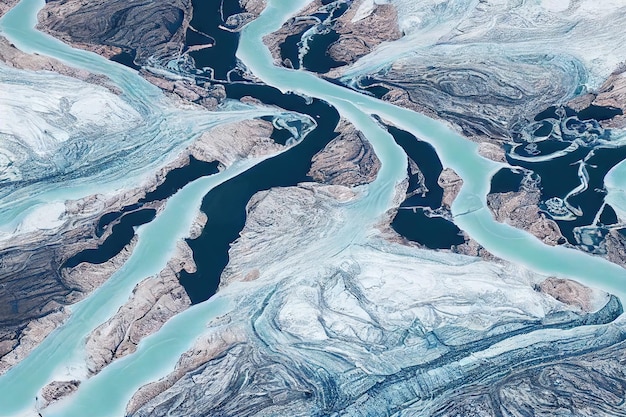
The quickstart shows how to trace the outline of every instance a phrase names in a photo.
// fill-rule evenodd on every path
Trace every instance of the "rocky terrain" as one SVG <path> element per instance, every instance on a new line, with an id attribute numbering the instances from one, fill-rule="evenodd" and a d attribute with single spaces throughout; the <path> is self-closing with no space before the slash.
<path id="1" fill-rule="evenodd" d="M 397 24 L 397 12 L 393 4 L 380 3 L 370 0 L 342 1 L 326 3 L 316 0 L 283 25 L 281 29 L 264 39 L 277 62 L 288 67 L 299 67 L 301 63 L 293 62 L 283 56 L 282 48 L 286 47 L 285 43 L 288 38 L 298 38 L 299 42 L 294 48 L 295 55 L 306 55 L 306 43 L 317 34 L 336 33 L 337 39 L 325 48 L 324 52 L 341 66 L 354 63 L 359 58 L 366 55 L 383 42 L 396 40 L 402 36 Z M 348 9 L 340 13 L 332 10 L 345 5 Z M 330 13 L 322 20 L 317 15 Z M 335 69 L 328 74 L 336 73 Z"/>
<path id="2" fill-rule="evenodd" d="M 86 342 L 88 368 L 90 373 L 97 373 L 112 361 L 132 353 L 136 350 L 137 344 L 145 337 L 156 332 L 167 320 L 189 307 L 192 303 L 178 280 L 178 274 L 183 270 L 193 273 L 195 267 L 191 251 L 184 241 L 180 241 L 173 256 L 168 262 L 167 267 L 156 276 L 148 278 L 138 284 L 133 291 L 132 295 L 126 303 L 115 315 L 92 332 Z M 197 236 L 206 222 L 206 216 L 201 213 L 193 226 L 189 238 L 193 238 Z"/>
<path id="3" fill-rule="evenodd" d="M 107 76 L 80 69 L 44 54 L 26 55 L 0 36 L 0 84 L 16 94 L 0 99 L 0 111 L 12 115 L 0 132 L 0 202 L 0 402 L 15 415 L 13 403 L 45 416 L 117 415 L 140 416 L 202 415 L 221 416 L 554 416 L 626 416 L 624 358 L 626 332 L 621 295 L 590 287 L 595 277 L 585 275 L 584 285 L 565 273 L 532 273 L 533 261 L 510 262 L 492 255 L 493 242 L 461 230 L 462 220 L 479 211 L 535 235 L 552 255 L 558 246 L 582 249 L 624 266 L 626 239 L 617 217 L 603 200 L 604 175 L 621 160 L 624 92 L 623 45 L 614 41 L 624 22 L 619 3 L 606 7 L 586 1 L 456 2 L 392 0 L 314 0 L 264 39 L 277 65 L 300 70 L 302 85 L 340 84 L 300 98 L 291 86 L 273 85 L 245 59 L 234 55 L 238 38 L 268 4 L 263 0 L 198 4 L 191 0 L 144 2 L 50 0 L 39 14 L 39 29 L 77 48 L 100 54 L 93 66 Z M 452 169 L 435 143 L 449 132 L 430 120 L 419 134 L 398 127 L 354 97 L 371 96 L 440 119 L 479 145 L 471 149 L 494 175 L 490 194 L 468 195 L 468 169 Z M 203 6 L 220 11 L 213 27 L 195 26 Z M 129 270 L 137 273 L 108 301 L 101 294 Z M 199 52 L 222 51 L 224 67 L 203 65 Z M 194 286 L 207 285 L 215 272 L 218 297 L 194 295 Z M 462 213 L 452 208 L 465 198 L 481 200 Z M 34 381 L 7 370 L 19 364 Z M 183 232 L 172 225 L 178 216 L 187 219 Z M 111 308 L 81 310 L 95 301 Z M 208 313 L 220 301 L 225 307 L 213 316 Z M 595 42 L 584 28 L 598 27 Z M 206 265 L 221 256 L 224 266 Z M 278 0 L 270 9 L 291 7 Z M 12 4 L 3 2 L 0 15 Z"/>
<path id="4" fill-rule="evenodd" d="M 192 74 L 195 70 L 193 60 L 182 52 L 187 49 L 186 35 L 192 19 L 192 0 L 175 0 L 164 2 L 139 2 L 109 1 L 87 2 L 76 0 L 50 0 L 39 14 L 39 29 L 77 48 L 89 50 L 111 59 L 116 59 L 123 56 L 130 57 L 130 65 L 138 69 L 143 77 L 166 92 L 179 97 L 186 102 L 192 102 L 213 110 L 225 99 L 224 86 L 204 81 L 197 83 Z M 265 0 L 241 0 L 240 5 L 246 12 L 228 17 L 232 30 L 237 31 L 247 22 L 256 17 L 264 7 Z M 178 67 L 174 69 L 172 62 L 177 62 Z"/>
<path id="5" fill-rule="evenodd" d="M 584 366 L 590 342 L 599 349 L 607 349 L 625 339 L 621 320 L 611 324 L 623 310 L 617 298 L 562 279 L 540 277 L 506 263 L 500 265 L 458 255 L 451 258 L 371 238 L 362 245 L 346 247 L 328 240 L 332 236 L 344 236 L 349 225 L 340 208 L 351 200 L 338 186 L 304 185 L 298 188 L 276 189 L 257 197 L 250 203 L 246 228 L 231 250 L 231 261 L 223 276 L 222 294 L 245 293 L 232 313 L 211 325 L 210 331 L 180 361 L 176 371 L 166 379 L 145 388 L 135 396 L 128 411 L 130 415 L 213 414 L 226 415 L 369 415 L 385 413 L 412 415 L 436 408 L 453 391 L 470 389 L 474 384 L 504 382 L 509 368 L 520 369 L 517 364 L 564 360 Z M 306 248 L 302 256 L 292 262 L 281 250 L 287 238 L 294 247 Z M 618 378 L 618 361 L 613 361 L 602 371 Z M 332 255 L 312 259 L 307 256 L 322 249 Z M 305 220 L 300 215 L 306 207 L 308 228 L 293 228 Z M 528 395 L 539 395 L 540 386 L 528 384 Z M 287 203 L 291 211 L 275 210 Z M 602 399 L 589 406 L 604 407 Z M 448 416 L 463 409 L 460 403 Z M 454 279 L 463 270 L 463 280 Z M 287 236 L 285 230 L 299 230 Z"/>
<path id="6" fill-rule="evenodd" d="M 170 0 L 158 3 L 148 2 L 84 2 L 72 0 L 49 1 L 39 15 L 39 28 L 56 37 L 80 47 L 87 48 L 108 58 L 125 51 L 133 54 L 137 63 L 145 64 L 150 57 L 174 57 L 184 42 L 184 35 L 191 18 L 191 0 Z M 151 26 L 143 25 L 147 20 L 152 22 Z"/>
<path id="7" fill-rule="evenodd" d="M 64 268 L 65 261 L 80 253 L 101 247 L 112 234 L 116 222 L 111 223 L 100 235 L 95 231 L 103 215 L 134 205 L 166 180 L 168 172 L 188 164 L 190 155 L 200 160 L 212 161 L 218 158 L 222 168 L 229 166 L 234 162 L 249 157 L 261 157 L 268 154 L 280 152 L 285 147 L 268 138 L 272 131 L 271 123 L 261 120 L 248 120 L 207 131 L 175 160 L 147 179 L 141 187 L 115 195 L 94 195 L 78 201 L 68 201 L 60 209 L 56 226 L 29 231 L 33 227 L 25 228 L 18 239 L 0 240 L 0 262 L 4 271 L 0 279 L 0 299 L 4 299 L 0 326 L 0 371 L 4 371 L 18 362 L 62 322 L 65 316 L 64 307 L 82 299 L 110 277 L 124 262 L 132 251 L 132 241 L 117 255 L 109 261 L 96 265 L 84 262 L 72 268 Z M 171 290 L 184 291 L 171 273 L 158 290 L 165 296 Z M 142 209 L 159 209 L 165 201 L 159 201 L 141 203 Z M 152 307 L 158 304 L 160 298 L 156 296 L 148 304 Z M 49 64 L 49 60 L 41 59 L 45 66 Z M 36 58 L 29 65 L 39 62 Z"/>
<path id="8" fill-rule="evenodd" d="M 346 121 L 342 120 L 336 129 L 340 134 L 327 145 L 324 150 L 315 155 L 308 175 L 318 182 L 335 185 L 356 186 L 372 182 L 378 173 L 380 162 L 362 132 L 358 131 Z"/>
<path id="9" fill-rule="evenodd" d="M 0 2 L 0 17 L 3 15 L 14 6 L 17 2 L 17 0 L 2 0 L 4 1 Z"/>
<path id="10" fill-rule="evenodd" d="M 538 207 L 540 195 L 538 190 L 526 191 L 528 190 L 521 190 L 517 192 L 488 194 L 488 205 L 493 212 L 496 220 L 510 224 L 518 228 L 528 231 L 546 244 L 551 245 L 564 244 L 565 240 L 561 234 L 557 224 L 552 220 L 548 219 L 544 213 L 541 213 Z"/>

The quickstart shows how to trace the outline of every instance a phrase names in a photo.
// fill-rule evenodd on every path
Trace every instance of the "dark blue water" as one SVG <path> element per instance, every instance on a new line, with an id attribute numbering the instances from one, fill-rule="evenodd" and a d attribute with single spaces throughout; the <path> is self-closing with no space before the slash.
<path id="1" fill-rule="evenodd" d="M 552 124 L 544 121 L 542 124 L 542 126 L 535 131 L 534 134 L 535 137 L 545 137 L 549 136 L 552 132 L 553 128 Z"/>
<path id="2" fill-rule="evenodd" d="M 502 168 L 492 177 L 491 182 L 491 186 L 490 193 L 504 193 L 514 191 L 518 191 L 521 185 L 524 175 L 523 173 L 514 171 L 514 170 L 507 168 Z"/>
<path id="3" fill-rule="evenodd" d="M 392 225 L 393 229 L 404 237 L 432 249 L 449 249 L 453 246 L 462 244 L 466 241 L 459 228 L 453 223 L 441 217 L 429 217 L 425 215 L 423 209 L 417 208 L 415 211 L 407 209 L 400 209 L 393 221 Z"/>
<path id="4" fill-rule="evenodd" d="M 136 210 L 147 203 L 166 199 L 170 197 L 185 185 L 190 182 L 201 177 L 214 174 L 218 172 L 218 162 L 207 162 L 198 160 L 192 156 L 190 156 L 188 165 L 171 170 L 167 175 L 164 182 L 159 185 L 156 189 L 148 193 L 136 203 L 122 208 L 121 210 L 104 214 L 99 220 L 96 229 L 96 234 L 99 238 L 111 223 L 118 219 L 125 213 Z"/>
<path id="5" fill-rule="evenodd" d="M 63 264 L 61 268 L 72 268 L 83 262 L 87 262 L 93 264 L 101 264 L 109 260 L 120 252 L 132 239 L 135 233 L 133 227 L 152 221 L 156 215 L 156 210 L 152 209 L 143 209 L 124 214 L 118 223 L 112 229 L 111 235 L 100 245 L 94 249 L 89 249 L 82 251 L 70 258 Z"/>
<path id="6" fill-rule="evenodd" d="M 251 197 L 258 192 L 275 187 L 285 187 L 297 185 L 298 183 L 312 180 L 307 176 L 312 157 L 337 135 L 334 131 L 340 117 L 336 110 L 323 101 L 315 100 L 309 104 L 301 97 L 290 94 L 283 94 L 278 90 L 267 86 L 244 84 L 230 84 L 225 87 L 229 98 L 238 99 L 244 96 L 252 96 L 269 105 L 276 105 L 284 109 L 310 115 L 319 123 L 318 127 L 305 138 L 301 143 L 287 151 L 256 166 L 210 191 L 203 200 L 201 210 L 208 216 L 208 221 L 201 235 L 196 239 L 187 241 L 193 252 L 198 271 L 194 273 L 181 272 L 180 281 L 193 303 L 198 303 L 208 299 L 216 292 L 222 272 L 229 260 L 228 251 L 231 243 L 236 240 L 244 226 L 246 217 L 245 208 Z"/>
<path id="7" fill-rule="evenodd" d="M 371 94 L 380 100 L 386 94 L 391 90 L 381 85 L 379 80 L 371 77 L 362 77 L 358 82 L 359 91 L 363 91 Z"/>
<path id="8" fill-rule="evenodd" d="M 459 228 L 453 223 L 441 217 L 428 217 L 425 213 L 424 207 L 436 209 L 441 207 L 443 194 L 443 189 L 436 183 L 443 169 L 442 165 L 434 148 L 429 144 L 419 140 L 410 133 L 390 125 L 385 126 L 398 145 L 402 147 L 409 159 L 413 160 L 422 172 L 428 192 L 423 196 L 419 194 L 406 198 L 402 203 L 391 225 L 396 232 L 407 239 L 418 243 L 432 249 L 448 249 L 453 246 L 462 244 L 465 240 Z M 409 168 L 409 183 L 408 194 L 419 186 L 417 176 L 412 176 Z M 402 209 L 402 207 L 419 207 L 414 209 Z"/>
<path id="9" fill-rule="evenodd" d="M 166 199 L 173 195 L 188 183 L 199 178 L 217 173 L 219 165 L 217 161 L 210 162 L 202 161 L 190 156 L 188 165 L 171 170 L 166 176 L 166 180 L 153 191 L 146 193 L 145 197 L 140 200 L 139 203 L 144 203 Z"/>
<path id="10" fill-rule="evenodd" d="M 188 28 L 186 35 L 188 46 L 210 43 L 212 47 L 188 53 L 194 60 L 198 69 L 209 67 L 213 69 L 214 78 L 227 81 L 229 72 L 237 67 L 237 61 L 235 54 L 239 39 L 239 33 L 231 32 L 220 27 L 229 16 L 243 11 L 236 0 L 193 0 L 193 17 L 190 24 L 199 34 Z"/>
<path id="11" fill-rule="evenodd" d="M 425 196 L 417 195 L 407 199 L 402 203 L 401 207 L 414 206 L 429 207 L 433 209 L 440 208 L 443 195 L 443 190 L 438 184 L 438 179 L 443 169 L 442 165 L 434 148 L 426 142 L 418 140 L 415 136 L 408 132 L 389 125 L 385 126 L 394 139 L 397 144 L 402 147 L 409 158 L 415 162 L 424 176 L 426 186 L 429 190 Z M 409 192 L 417 187 L 417 178 L 409 175 Z"/>
<path id="12" fill-rule="evenodd" d="M 81 251 L 66 261 L 61 268 L 74 267 L 82 262 L 101 264 L 116 256 L 124 247 L 130 243 L 135 234 L 134 227 L 147 223 L 155 218 L 157 212 L 153 209 L 140 209 L 147 203 L 165 199 L 170 197 L 186 184 L 200 177 L 217 173 L 218 162 L 206 162 L 190 157 L 189 163 L 183 167 L 172 170 L 166 176 L 165 181 L 154 190 L 134 204 L 126 206 L 118 211 L 107 213 L 100 217 L 95 231 L 96 237 L 101 237 L 110 225 L 115 222 L 111 229 L 111 233 L 103 243 L 96 248 Z"/>
<path id="13" fill-rule="evenodd" d="M 626 147 L 616 148 L 601 148 L 586 144 L 592 142 L 584 142 L 576 150 L 558 158 L 541 162 L 531 162 L 519 160 L 509 153 L 506 158 L 510 164 L 520 166 L 531 170 L 541 178 L 540 187 L 542 202 L 554 197 L 565 198 L 568 193 L 580 185 L 581 181 L 578 174 L 581 161 L 587 157 L 586 169 L 589 176 L 589 182 L 587 190 L 568 199 L 569 203 L 582 211 L 582 215 L 572 220 L 563 220 L 555 219 L 564 237 L 572 244 L 577 244 L 574 235 L 574 228 L 591 225 L 604 202 L 604 178 L 609 170 L 626 158 Z M 575 139 L 587 140 L 594 137 L 610 137 L 610 131 L 602 129 L 596 120 L 605 120 L 622 113 L 620 108 L 591 106 L 577 113 L 569 108 L 562 109 L 568 118 L 566 122 L 567 128 L 572 129 L 574 133 L 563 133 L 563 141 L 551 137 L 535 144 L 535 149 L 526 150 L 524 144 L 517 147 L 516 152 L 522 156 L 545 155 L 567 148 Z M 492 189 L 498 192 L 517 191 L 518 186 L 513 181 L 507 182 L 505 178 L 497 175 L 492 181 Z M 560 119 L 557 107 L 550 107 L 536 116 L 535 120 L 539 121 L 551 118 Z M 602 213 L 601 222 L 606 225 L 617 223 L 617 218 L 612 208 L 608 207 Z M 545 124 L 535 134 L 545 134 Z"/>
<path id="14" fill-rule="evenodd" d="M 560 108 L 556 106 L 552 106 L 537 114 L 534 118 L 535 121 L 540 121 L 548 119 L 560 119 L 559 115 L 557 113 L 557 109 Z M 576 115 L 576 112 L 572 109 L 568 107 L 563 107 L 565 113 L 567 118 L 568 117 Z"/>
<path id="15" fill-rule="evenodd" d="M 617 215 L 612 207 L 608 205 L 606 205 L 601 215 L 600 220 L 601 223 L 606 226 L 612 225 L 617 223 L 618 221 Z"/>
<path id="16" fill-rule="evenodd" d="M 332 22 L 328 25 L 320 24 L 318 29 L 319 33 L 311 37 L 308 43 L 308 53 L 303 57 L 302 62 L 304 69 L 321 74 L 345 64 L 344 62 L 335 61 L 328 53 L 328 48 L 339 39 L 339 35 L 332 27 Z M 299 51 L 302 45 L 302 38 L 303 34 L 315 25 L 312 23 L 298 33 L 287 37 L 283 43 L 279 46 L 282 61 L 288 60 L 293 68 L 300 69 L 299 58 Z M 349 7 L 349 3 L 342 3 L 327 13 L 317 13 L 313 15 L 321 21 L 326 21 L 329 17 L 331 22 L 345 13 Z"/>
<path id="17" fill-rule="evenodd" d="M 566 149 L 571 144 L 570 142 L 553 140 L 545 140 L 538 142 L 534 142 L 532 148 L 527 149 L 523 146 L 519 146 L 515 149 L 517 154 L 523 157 L 532 157 L 538 155 L 547 155 Z M 582 152 L 586 152 L 583 148 L 582 150 L 577 151 L 577 155 Z"/>
<path id="18" fill-rule="evenodd" d="M 618 115 L 623 115 L 622 109 L 608 106 L 600 106 L 592 105 L 578 112 L 578 117 L 582 120 L 590 120 L 592 119 L 600 121 L 603 120 L 608 120 Z"/>
<path id="19" fill-rule="evenodd" d="M 136 55 L 134 51 L 130 52 L 121 52 L 121 53 L 110 58 L 112 61 L 117 62 L 121 64 L 136 70 L 140 70 L 142 68 L 134 63 L 135 55 Z"/>
<path id="20" fill-rule="evenodd" d="M 595 120 L 597 121 L 608 120 L 618 115 L 623 115 L 623 110 L 619 108 L 608 106 L 603 106 L 591 105 L 577 112 L 571 108 L 567 107 L 562 107 L 565 111 L 566 116 L 569 117 L 577 115 L 580 120 Z M 537 114 L 534 119 L 536 121 L 546 120 L 552 118 L 559 119 L 557 112 L 558 106 L 552 106 Z"/>

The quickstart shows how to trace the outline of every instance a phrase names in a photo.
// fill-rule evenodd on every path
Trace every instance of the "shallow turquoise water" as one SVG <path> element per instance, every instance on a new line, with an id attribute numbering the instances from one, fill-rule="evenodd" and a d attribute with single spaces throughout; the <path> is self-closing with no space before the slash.
<path id="1" fill-rule="evenodd" d="M 389 207 L 396 184 L 403 179 L 406 171 L 406 158 L 389 134 L 373 121 L 369 114 L 376 114 L 435 146 L 444 166 L 452 168 L 464 179 L 465 186 L 453 206 L 456 224 L 494 254 L 508 260 L 521 263 L 538 272 L 570 277 L 621 295 L 626 273 L 623 269 L 606 261 L 571 250 L 546 246 L 527 233 L 496 222 L 486 208 L 485 196 L 489 189 L 490 177 L 502 166 L 478 156 L 475 144 L 464 139 L 442 123 L 328 83 L 308 73 L 274 67 L 269 53 L 261 43 L 263 34 L 274 30 L 291 14 L 308 1 L 290 2 L 270 0 L 267 11 L 243 31 L 238 56 L 257 77 L 284 91 L 293 91 L 328 101 L 361 130 L 371 142 L 382 164 L 377 180 L 366 188 L 365 197 L 346 207 L 352 217 L 358 219 L 335 244 L 339 248 L 366 241 L 373 225 Z M 136 282 L 159 271 L 172 251 L 175 240 L 187 231 L 202 197 L 210 188 L 245 169 L 247 165 L 240 165 L 217 176 L 198 180 L 186 187 L 169 201 L 165 210 L 154 222 L 141 228 L 139 242 L 131 258 L 115 276 L 86 300 L 73 307 L 70 321 L 47 339 L 33 354 L 0 379 L 0 402 L 3 414 L 13 414 L 33 407 L 36 392 L 56 374 L 63 374 L 66 368 L 75 367 L 80 374 L 83 338 L 94 328 L 113 314 L 126 299 Z M 168 322 L 160 332 L 144 340 L 136 353 L 116 362 L 84 384 L 75 396 L 50 408 L 48 416 L 107 416 L 122 415 L 126 403 L 137 388 L 170 372 L 180 356 L 204 330 L 207 322 L 228 309 L 228 300 L 215 298 L 188 310 Z M 160 94 L 132 72 L 94 55 L 93 59 L 56 41 L 37 35 L 33 42 L 70 63 L 96 71 L 115 66 L 114 80 L 144 97 Z M 2 21 L 4 32 L 18 39 L 32 36 L 31 32 L 21 30 L 43 3 L 38 0 L 25 0 Z"/>

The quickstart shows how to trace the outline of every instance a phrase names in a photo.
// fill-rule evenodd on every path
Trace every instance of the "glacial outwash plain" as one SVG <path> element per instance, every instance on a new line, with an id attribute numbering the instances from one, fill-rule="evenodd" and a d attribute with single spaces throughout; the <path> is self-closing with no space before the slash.
<path id="1" fill-rule="evenodd" d="M 254 416 L 469 417 L 614 417 L 626 416 L 626 105 L 626 0 L 158 0 L 0 0 L 0 417 Z"/>

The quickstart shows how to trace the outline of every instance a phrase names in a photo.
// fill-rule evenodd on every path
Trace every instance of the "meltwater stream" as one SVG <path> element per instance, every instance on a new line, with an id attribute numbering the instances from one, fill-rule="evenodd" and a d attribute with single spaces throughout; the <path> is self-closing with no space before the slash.
<path id="1" fill-rule="evenodd" d="M 15 113 L 27 115 L 28 100 L 35 100 L 44 109 L 31 111 L 40 120 L 5 120 L 0 135 L 4 135 L 8 129 L 9 138 L 19 141 L 25 138 L 29 156 L 18 156 L 19 160 L 15 162 L 13 141 L 0 142 L 0 237 L 11 232 L 35 206 L 79 198 L 93 193 L 94 188 L 101 193 L 140 185 L 143 178 L 168 162 L 201 133 L 222 123 L 238 121 L 277 113 L 276 109 L 253 107 L 236 111 L 209 112 L 204 110 L 176 107 L 158 88 L 139 76 L 137 72 L 90 52 L 74 49 L 58 40 L 35 30 L 37 12 L 44 4 L 44 0 L 23 0 L 0 19 L 0 33 L 25 52 L 51 56 L 74 67 L 105 75 L 121 90 L 120 98 L 108 92 L 104 93 L 117 100 L 120 108 L 114 115 L 119 117 L 123 123 L 108 123 L 100 112 L 108 109 L 109 105 L 96 100 L 88 101 L 91 97 L 81 97 L 81 86 L 86 84 L 74 79 L 49 72 L 22 71 L 0 66 L 0 86 L 14 92 L 15 96 L 8 96 L 3 99 Z M 18 170 L 13 179 L 5 180 L 1 175 L 7 167 Z M 90 86 L 83 96 L 102 92 L 104 88 Z M 53 140 L 49 138 L 50 125 L 59 132 Z M 82 121 L 81 113 L 89 116 Z M 67 94 L 71 94 L 68 104 Z"/>
<path id="2" fill-rule="evenodd" d="M 549 247 L 528 233 L 495 221 L 486 205 L 486 196 L 489 190 L 491 176 L 504 165 L 482 158 L 477 152 L 477 145 L 465 139 L 443 123 L 419 114 L 346 89 L 324 81 L 313 75 L 305 72 L 288 70 L 274 66 L 269 51 L 262 44 L 263 34 L 277 30 L 285 20 L 309 2 L 304 0 L 287 4 L 278 0 L 270 0 L 264 13 L 244 29 L 237 54 L 250 71 L 265 82 L 284 91 L 290 91 L 326 100 L 338 109 L 341 114 L 355 123 L 366 134 L 382 163 L 383 167 L 376 182 L 370 186 L 368 198 L 364 202 L 360 214 L 367 218 L 381 210 L 388 203 L 389 189 L 384 188 L 399 181 L 404 175 L 403 166 L 400 161 L 404 158 L 395 146 L 390 145 L 390 137 L 360 120 L 363 114 L 375 114 L 431 144 L 436 150 L 444 166 L 454 169 L 464 181 L 464 185 L 452 208 L 456 224 L 493 254 L 507 260 L 525 265 L 536 272 L 575 279 L 593 287 L 599 287 L 623 297 L 626 270 L 603 259 L 562 247 Z"/>
<path id="3" fill-rule="evenodd" d="M 621 295 L 621 284 L 625 278 L 624 270 L 603 260 L 568 249 L 547 247 L 529 234 L 495 222 L 486 207 L 485 195 L 488 191 L 490 178 L 502 165 L 483 159 L 477 154 L 475 145 L 459 136 L 442 123 L 326 82 L 306 72 L 287 70 L 273 66 L 271 55 L 260 42 L 264 34 L 274 31 L 292 14 L 309 1 L 270 0 L 264 13 L 242 32 L 238 56 L 254 74 L 268 84 L 285 91 L 292 91 L 328 101 L 345 117 L 366 134 L 382 164 L 377 180 L 365 188 L 364 196 L 346 208 L 355 220 L 345 231 L 346 235 L 333 244 L 335 249 L 366 241 L 373 226 L 390 206 L 395 186 L 403 179 L 406 172 L 406 157 L 390 135 L 374 122 L 370 115 L 375 114 L 433 145 L 445 166 L 453 168 L 464 180 L 465 186 L 453 206 L 455 222 L 488 250 L 502 258 L 522 263 L 540 272 L 570 277 Z M 204 193 L 213 186 L 244 171 L 250 165 L 238 165 L 217 176 L 196 181 L 171 198 L 164 212 L 153 222 L 139 230 L 140 240 L 130 260 L 113 278 L 86 300 L 73 307 L 73 315 L 69 322 L 45 341 L 31 356 L 0 379 L 0 401 L 6 414 L 15 413 L 32 405 L 37 391 L 56 373 L 61 374 L 75 362 L 80 363 L 82 338 L 89 330 L 108 318 L 126 298 L 136 280 L 158 271 L 158 262 L 172 250 L 176 237 L 185 233 Z M 207 322 L 227 307 L 227 300 L 215 298 L 193 307 L 171 320 L 159 332 L 143 341 L 136 353 L 114 363 L 82 385 L 76 394 L 45 411 L 45 416 L 108 416 L 123 415 L 125 405 L 134 391 L 142 385 L 167 374 L 172 369 L 179 357 L 203 331 Z M 112 64 L 100 59 L 88 60 L 79 52 L 76 64 L 84 65 L 97 72 Z M 33 10 L 15 9 L 10 19 L 25 18 L 31 23 L 37 1 L 22 0 L 22 4 L 31 4 Z M 143 83 L 137 75 L 129 76 L 127 85 L 132 91 L 135 82 Z M 18 38 L 32 35 L 13 30 L 12 36 Z M 58 54 L 73 64 L 67 50 Z M 55 42 L 51 52 L 57 54 Z"/>
<path id="4" fill-rule="evenodd" d="M 133 141 L 135 159 L 125 159 L 121 170 L 117 165 L 97 175 L 80 176 L 71 181 L 48 184 L 42 181 L 22 192 L 23 202 L 20 208 L 89 195 L 95 189 L 100 192 L 127 186 L 141 181 L 140 176 L 167 162 L 167 158 L 172 158 L 198 135 L 216 125 L 264 116 L 274 116 L 286 113 L 277 108 L 253 107 L 217 112 L 180 109 L 167 102 L 161 91 L 144 80 L 137 73 L 89 52 L 76 50 L 33 29 L 36 13 L 44 4 L 38 0 L 23 0 L 0 20 L 0 33 L 25 51 L 59 58 L 69 65 L 107 75 L 122 92 L 122 98 L 143 116 L 143 122 L 126 135 L 123 147 L 128 147 L 128 141 Z M 53 379 L 81 378 L 85 377 L 84 356 L 84 339 L 93 329 L 113 315 L 128 298 L 134 286 L 141 280 L 157 273 L 164 268 L 174 249 L 176 242 L 187 234 L 198 211 L 202 198 L 209 190 L 247 170 L 266 158 L 256 158 L 236 163 L 221 173 L 193 181 L 169 199 L 163 211 L 154 221 L 138 229 L 138 241 L 129 260 L 101 287 L 88 298 L 70 308 L 72 315 L 65 324 L 51 335 L 24 360 L 0 378 L 0 414 L 4 416 L 23 412 L 31 416 L 36 404 L 35 398 L 39 390 Z M 215 299 L 208 303 L 189 309 L 186 315 L 168 322 L 158 334 L 148 339 L 147 346 L 141 347 L 129 366 L 124 360 L 101 374 L 114 373 L 113 380 L 123 374 L 122 380 L 112 382 L 105 378 L 109 386 L 97 395 L 106 403 L 96 414 L 91 407 L 86 415 L 122 415 L 127 395 L 142 385 L 170 371 L 177 358 L 190 347 L 191 342 L 204 328 L 204 324 L 228 304 Z M 7 210 L 0 210 L 0 225 L 24 215 L 25 210 L 15 210 L 15 194 L 0 194 L 0 209 L 3 205 Z M 94 135 L 95 147 L 110 145 L 108 159 L 122 159 L 127 153 L 115 156 L 116 146 L 111 146 L 104 138 Z M 18 75 L 42 77 L 64 77 L 52 74 L 17 71 Z M 132 376 L 114 371 L 118 366 L 133 369 Z M 191 321 L 181 327 L 181 319 Z M 169 361 L 160 359 L 169 354 Z M 201 318 L 193 319 L 194 315 L 202 314 Z M 120 400 L 117 405 L 112 398 Z"/>

